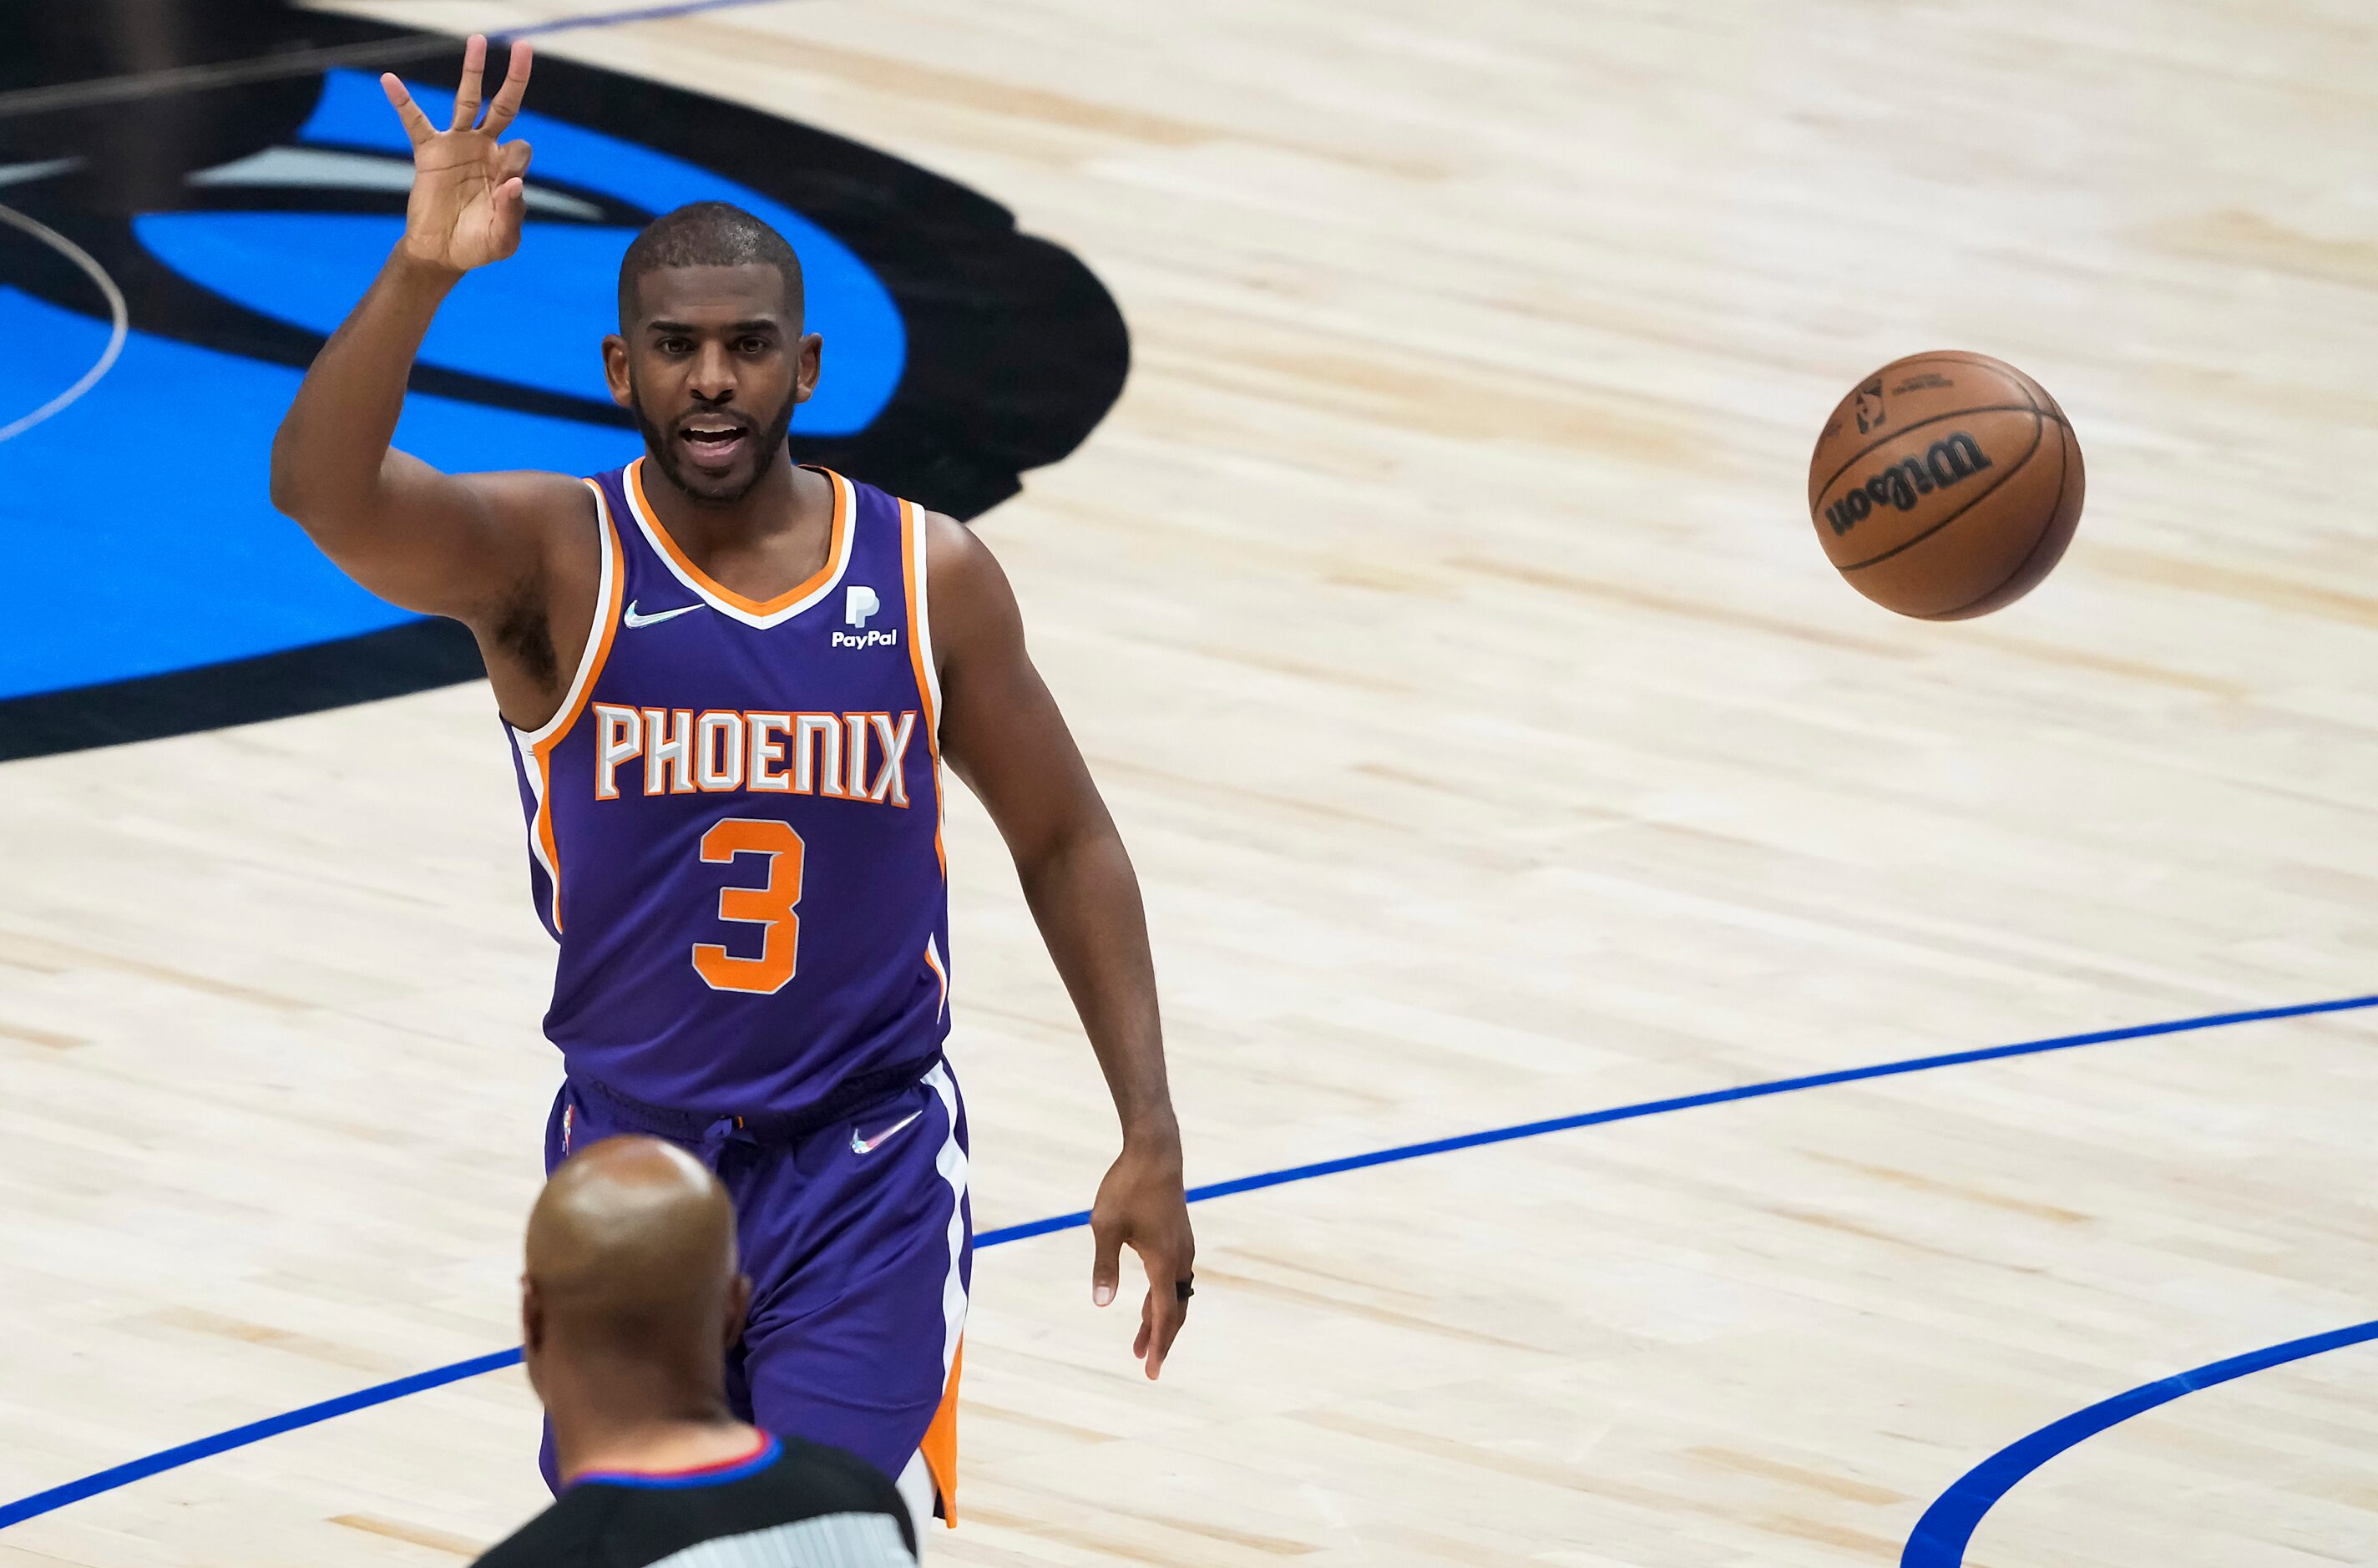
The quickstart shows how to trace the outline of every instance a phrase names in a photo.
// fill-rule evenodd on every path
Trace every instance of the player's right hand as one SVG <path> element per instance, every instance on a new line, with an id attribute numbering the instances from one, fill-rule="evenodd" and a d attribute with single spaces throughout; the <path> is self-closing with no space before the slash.
<path id="1" fill-rule="evenodd" d="M 524 139 L 500 144 L 498 138 L 518 113 L 529 78 L 533 51 L 525 41 L 515 41 L 505 79 L 479 125 L 486 39 L 476 34 L 468 40 L 450 128 L 438 132 L 393 73 L 379 78 L 412 142 L 415 169 L 402 249 L 413 260 L 458 273 L 510 257 L 520 243 L 524 208 L 523 176 L 532 150 Z"/>

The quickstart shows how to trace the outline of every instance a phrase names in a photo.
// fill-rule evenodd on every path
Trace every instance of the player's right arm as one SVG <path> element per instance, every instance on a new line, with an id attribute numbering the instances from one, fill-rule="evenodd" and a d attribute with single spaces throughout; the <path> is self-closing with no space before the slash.
<path id="1" fill-rule="evenodd" d="M 448 475 L 390 446 L 411 368 L 435 312 L 465 271 L 510 257 L 520 242 L 529 145 L 497 139 L 518 112 L 528 78 L 529 51 L 519 43 L 484 125 L 477 125 L 485 41 L 470 40 L 450 128 L 438 131 L 392 75 L 381 81 L 413 143 L 416 169 L 403 239 L 358 305 L 318 355 L 277 435 L 272 452 L 271 494 L 275 506 L 299 522 L 330 557 L 365 588 L 408 609 L 461 618 L 481 633 L 483 647 L 521 607 L 543 608 L 558 540 L 578 534 L 591 556 L 591 533 L 570 526 L 591 513 L 583 485 L 554 473 Z"/>

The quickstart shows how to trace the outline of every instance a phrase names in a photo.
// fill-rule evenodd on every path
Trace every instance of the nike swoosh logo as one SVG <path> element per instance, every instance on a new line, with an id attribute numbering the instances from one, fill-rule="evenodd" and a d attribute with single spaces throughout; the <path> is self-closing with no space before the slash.
<path id="1" fill-rule="evenodd" d="M 856 1128 L 851 1133 L 851 1148 L 855 1154 L 864 1155 L 871 1153 L 898 1132 L 918 1119 L 922 1114 L 920 1109 L 870 1138 L 863 1138 Z"/>
<path id="2" fill-rule="evenodd" d="M 631 602 L 623 615 L 623 622 L 631 629 L 653 625 L 693 611 L 702 607 L 698 603 L 648 615 L 640 615 L 635 603 Z"/>

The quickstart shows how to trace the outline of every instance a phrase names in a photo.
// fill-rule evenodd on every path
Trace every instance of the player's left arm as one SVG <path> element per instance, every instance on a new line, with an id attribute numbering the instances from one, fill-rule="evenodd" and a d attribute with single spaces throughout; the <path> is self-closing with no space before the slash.
<path id="1" fill-rule="evenodd" d="M 929 517 L 927 554 L 931 629 L 943 697 L 940 725 L 943 757 L 986 807 L 1012 853 L 1028 904 L 1097 1055 L 1122 1122 L 1123 1149 L 1100 1185 L 1092 1212 L 1094 1301 L 1104 1307 L 1116 1292 L 1121 1247 L 1134 1248 L 1147 1272 L 1149 1287 L 1134 1350 L 1154 1380 L 1186 1315 L 1178 1287 L 1190 1280 L 1195 1247 L 1183 1185 L 1180 1134 L 1168 1087 L 1153 966 L 1139 887 L 1127 852 L 1061 713 L 1027 652 L 1020 615 L 1008 581 L 989 550 L 971 532 L 947 517 Z"/>

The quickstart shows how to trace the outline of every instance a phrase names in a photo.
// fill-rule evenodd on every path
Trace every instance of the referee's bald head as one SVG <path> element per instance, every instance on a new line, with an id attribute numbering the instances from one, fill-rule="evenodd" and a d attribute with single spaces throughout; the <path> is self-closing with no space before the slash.
<path id="1" fill-rule="evenodd" d="M 529 1216 L 523 1281 L 523 1315 L 530 1375 L 541 1391 L 557 1370 L 613 1377 L 633 1370 L 638 1382 L 688 1380 L 704 1388 L 721 1378 L 722 1349 L 739 1335 L 749 1288 L 739 1274 L 734 1214 L 727 1194 L 714 1175 L 686 1151 L 658 1139 L 631 1136 L 605 1140 L 574 1154 L 546 1184 Z"/>

